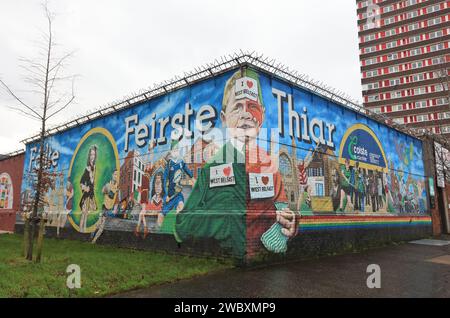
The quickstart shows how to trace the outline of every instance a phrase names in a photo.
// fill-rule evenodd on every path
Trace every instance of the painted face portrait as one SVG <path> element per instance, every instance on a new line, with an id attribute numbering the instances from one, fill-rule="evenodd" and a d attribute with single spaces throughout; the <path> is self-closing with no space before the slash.
<path id="1" fill-rule="evenodd" d="M 180 159 L 180 151 L 179 147 L 175 147 L 175 148 L 171 150 L 170 154 L 172 158 L 173 159 L 175 160 Z"/>
<path id="2" fill-rule="evenodd" d="M 234 94 L 231 94 L 226 108 L 221 114 L 221 118 L 223 125 L 229 129 L 230 135 L 234 138 L 242 139 L 246 137 L 249 138 L 257 138 L 263 119 L 263 109 L 257 102 L 246 99 L 242 99 L 236 100 Z"/>
<path id="3" fill-rule="evenodd" d="M 119 174 L 117 170 L 115 171 L 114 172 L 112 177 L 112 181 L 115 183 L 118 183 L 119 181 Z"/>
<path id="4" fill-rule="evenodd" d="M 89 159 L 88 164 L 93 167 L 94 165 L 95 167 L 95 163 L 97 155 L 97 149 L 94 145 L 91 149 L 90 147 L 89 155 Z"/>
<path id="5" fill-rule="evenodd" d="M 265 109 L 262 103 L 262 92 L 259 80 L 259 76 L 255 72 L 248 70 L 236 72 L 227 82 L 224 89 L 224 93 L 222 105 L 222 110 L 220 115 L 223 127 L 227 128 L 227 133 L 233 138 L 245 142 L 245 139 L 255 139 L 259 133 L 264 121 Z"/>
<path id="6" fill-rule="evenodd" d="M 155 178 L 154 188 L 155 190 L 155 194 L 162 195 L 162 177 L 161 175 L 157 175 Z"/>

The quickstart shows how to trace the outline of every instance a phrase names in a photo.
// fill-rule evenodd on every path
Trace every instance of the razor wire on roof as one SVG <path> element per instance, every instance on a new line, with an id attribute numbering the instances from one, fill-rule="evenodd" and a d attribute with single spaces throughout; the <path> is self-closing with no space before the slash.
<path id="1" fill-rule="evenodd" d="M 360 104 L 358 101 L 354 101 L 350 96 L 323 83 L 312 79 L 307 75 L 293 70 L 272 58 L 259 54 L 254 51 L 242 51 L 215 59 L 212 63 L 207 63 L 188 72 L 184 72 L 183 76 L 176 76 L 169 80 L 164 81 L 146 89 L 141 89 L 136 93 L 124 97 L 120 100 L 112 102 L 95 110 L 79 116 L 61 125 L 57 125 L 52 127 L 46 131 L 46 136 L 50 136 L 55 134 L 81 125 L 94 120 L 100 117 L 106 116 L 137 104 L 145 102 L 157 97 L 221 74 L 238 67 L 249 66 L 257 68 L 325 98 L 350 109 L 408 135 L 418 138 L 427 136 L 440 143 L 450 150 L 450 142 L 441 136 L 432 133 L 427 131 L 419 133 L 419 130 L 394 122 L 390 117 L 380 113 L 376 113 Z M 40 135 L 34 135 L 21 141 L 26 144 L 40 140 Z"/>
<path id="2" fill-rule="evenodd" d="M 308 80 L 308 77 L 304 75 L 300 75 L 295 71 L 291 71 L 286 67 L 279 64 L 275 65 L 275 60 L 267 58 L 257 58 L 256 62 L 254 57 L 250 55 L 251 60 L 249 64 L 263 64 L 263 68 L 285 80 L 287 80 L 308 89 L 333 101 L 344 106 L 346 106 L 366 116 L 383 123 L 390 127 L 417 138 L 421 137 L 418 130 L 395 122 L 387 115 L 380 113 L 376 113 L 360 104 L 354 101 L 346 94 L 329 87 L 322 83 L 312 80 Z M 422 134 L 440 142 L 448 148 L 450 147 L 450 142 L 441 136 L 433 134 L 428 131 L 426 131 Z"/>

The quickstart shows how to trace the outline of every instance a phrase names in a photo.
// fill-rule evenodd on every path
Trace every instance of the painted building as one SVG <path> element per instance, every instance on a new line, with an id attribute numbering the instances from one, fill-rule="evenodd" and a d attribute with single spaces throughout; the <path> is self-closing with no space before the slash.
<path id="1" fill-rule="evenodd" d="M 428 236 L 432 232 L 427 177 L 425 173 L 422 141 L 391 128 L 361 112 L 273 73 L 254 60 L 237 63 L 235 58 L 228 67 L 199 74 L 191 82 L 188 77 L 182 82 L 141 95 L 121 106 L 78 121 L 83 123 L 51 133 L 46 143 L 57 160 L 52 167 L 56 175 L 63 174 L 63 181 L 56 184 L 60 187 L 73 189 L 64 199 L 68 220 L 62 232 L 62 237 L 78 237 L 97 231 L 101 217 L 106 215 L 105 232 L 97 242 L 144 248 L 168 250 L 172 252 L 228 255 L 244 261 L 312 255 L 370 244 Z M 28 140 L 23 173 L 28 174 L 35 163 L 32 151 L 36 147 L 37 139 Z M 30 182 L 24 177 L 21 190 L 24 198 L 33 193 Z M 134 196 L 132 205 L 120 201 Z M 136 199 L 136 191 L 141 193 L 140 201 Z"/>
<path id="2" fill-rule="evenodd" d="M 449 83 L 448 77 L 450 61 L 450 30 L 449 26 L 450 12 L 450 1 L 413 1 L 357 0 L 358 28 L 362 82 L 364 106 L 375 112 L 385 114 L 397 123 L 404 124 L 421 132 L 427 130 L 436 134 L 441 134 L 446 138 L 450 138 L 450 119 L 448 87 Z"/>
<path id="3" fill-rule="evenodd" d="M 220 147 L 212 141 L 201 139 L 199 137 L 192 147 L 188 147 L 184 157 L 185 162 L 187 162 L 189 167 L 192 171 L 195 179 L 200 175 L 201 170 L 208 160 L 210 160 L 216 154 Z"/>
<path id="4" fill-rule="evenodd" d="M 16 219 L 16 214 L 20 209 L 20 202 L 22 177 L 24 160 L 24 152 L 19 152 L 7 156 L 3 156 L 0 160 L 0 231 L 6 231 L 13 232 Z"/>
<path id="5" fill-rule="evenodd" d="M 283 179 L 283 183 L 285 190 L 285 192 L 289 202 L 289 207 L 294 210 L 297 209 L 297 205 L 300 193 L 299 187 L 298 170 L 297 166 L 296 155 L 290 155 L 288 147 L 284 146 L 280 147 L 279 164 L 279 169 L 282 175 Z M 295 147 L 290 147 L 292 151 L 292 148 L 295 152 Z"/>
<path id="6" fill-rule="evenodd" d="M 137 192 L 141 187 L 145 172 L 144 171 L 145 167 L 140 157 L 139 153 L 135 151 L 131 151 L 126 156 L 123 164 L 120 169 L 121 182 L 120 183 L 120 196 L 122 199 L 127 198 L 134 197 L 135 192 Z"/>

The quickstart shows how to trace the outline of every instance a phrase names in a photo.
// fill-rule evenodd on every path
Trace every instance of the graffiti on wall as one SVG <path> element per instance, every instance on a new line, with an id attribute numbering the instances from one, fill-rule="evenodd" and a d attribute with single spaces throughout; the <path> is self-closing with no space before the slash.
<path id="1" fill-rule="evenodd" d="M 94 243 L 105 230 L 127 231 L 143 240 L 156 233 L 172 235 L 180 243 L 190 239 L 212 238 L 220 242 L 221 246 L 235 255 L 254 255 L 261 251 L 280 253 L 287 252 L 289 240 L 302 233 L 302 216 L 344 216 L 362 220 L 366 217 L 380 216 L 387 220 L 404 215 L 417 216 L 428 214 L 421 141 L 398 132 L 312 93 L 290 85 L 261 72 L 248 68 L 226 73 L 66 131 L 48 138 L 47 142 L 52 164 L 51 169 L 60 179 L 47 196 L 50 205 L 57 211 L 57 227 L 69 226 L 80 232 L 91 233 Z M 27 148 L 24 170 L 29 171 L 36 160 L 37 146 L 31 143 Z M 33 197 L 30 183 L 25 177 L 22 186 L 22 200 Z"/>

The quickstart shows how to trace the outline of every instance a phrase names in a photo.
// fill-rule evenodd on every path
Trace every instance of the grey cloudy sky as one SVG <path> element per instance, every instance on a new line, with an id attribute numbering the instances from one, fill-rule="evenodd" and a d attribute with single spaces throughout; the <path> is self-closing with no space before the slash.
<path id="1" fill-rule="evenodd" d="M 49 6 L 57 15 L 54 24 L 56 40 L 64 50 L 77 50 L 66 72 L 80 74 L 76 84 L 77 104 L 54 118 L 52 124 L 62 123 L 74 117 L 158 82 L 168 79 L 227 54 L 242 50 L 254 50 L 277 60 L 292 69 L 308 75 L 348 94 L 361 101 L 361 91 L 358 52 L 356 5 L 354 0 L 328 0 L 318 1 L 296 0 L 226 0 L 166 0 L 162 1 L 114 0 L 54 0 L 49 2 Z M 40 0 L 0 0 L 0 77 L 16 90 L 28 89 L 21 76 L 26 74 L 19 67 L 18 57 L 32 57 L 36 55 L 35 40 L 46 26 Z M 24 117 L 6 108 L 13 100 L 0 90 L 0 154 L 25 147 L 19 143 L 23 138 L 36 134 L 39 130 L 39 123 Z"/>

